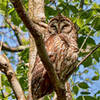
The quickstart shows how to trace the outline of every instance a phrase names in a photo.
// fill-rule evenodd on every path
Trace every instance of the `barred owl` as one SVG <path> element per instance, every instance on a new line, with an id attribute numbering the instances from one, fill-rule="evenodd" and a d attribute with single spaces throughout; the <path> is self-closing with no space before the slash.
<path id="1" fill-rule="evenodd" d="M 60 79 L 61 72 L 62 74 L 65 70 L 70 70 L 71 65 L 77 60 L 78 54 L 77 37 L 76 29 L 75 29 L 74 25 L 71 21 L 71 20 L 61 15 L 59 16 L 55 16 L 57 17 L 52 18 L 48 24 L 47 34 L 48 34 L 45 38 L 45 47 L 49 56 L 50 60 L 52 63 Z M 46 69 L 45 69 L 43 64 L 39 56 L 37 55 L 34 68 L 32 72 L 33 73 L 32 78 L 31 86 L 33 87 L 31 89 L 33 97 L 38 98 L 42 97 L 47 94 L 51 93 L 53 91 L 53 87 L 51 83 L 48 75 Z"/>

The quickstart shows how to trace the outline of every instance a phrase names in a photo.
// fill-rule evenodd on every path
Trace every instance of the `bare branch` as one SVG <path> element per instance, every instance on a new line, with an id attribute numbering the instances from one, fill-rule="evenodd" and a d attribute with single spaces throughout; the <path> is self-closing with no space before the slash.
<path id="1" fill-rule="evenodd" d="M 5 98 L 5 96 L 2 89 L 1 88 L 1 93 L 3 98 Z"/>
<path id="2" fill-rule="evenodd" d="M 95 25 L 95 23 L 92 28 L 89 33 L 88 33 L 81 46 L 78 53 L 80 53 L 82 49 L 90 35 L 93 30 L 93 29 Z M 95 19 L 94 17 L 93 21 Z"/>
<path id="3" fill-rule="evenodd" d="M 0 25 L 0 29 L 7 28 L 5 25 L 2 25 L 1 27 Z"/>
<path id="4" fill-rule="evenodd" d="M 5 43 L 2 42 L 2 50 L 4 50 L 12 52 L 19 52 L 25 50 L 27 48 L 29 48 L 29 46 L 22 46 L 14 47 L 10 47 Z M 1 40 L 0 42 L 1 44 Z"/>
<path id="5" fill-rule="evenodd" d="M 91 33 L 93 29 L 94 28 L 92 28 L 89 33 L 88 33 L 81 46 L 78 53 L 80 53 L 80 52 L 85 44 Z M 94 27 L 94 26 L 93 25 L 93 27 Z"/>
<path id="6" fill-rule="evenodd" d="M 21 32 L 22 34 L 22 32 L 19 27 L 16 26 L 12 24 L 10 20 L 6 18 L 5 19 L 5 20 L 9 25 L 15 33 L 15 35 L 17 39 L 19 44 L 22 45 L 23 44 L 21 39 L 19 35 Z"/>
<path id="7" fill-rule="evenodd" d="M 65 91 L 64 84 L 61 83 L 59 79 L 57 74 L 56 73 L 52 64 L 50 61 L 44 45 L 44 40 L 43 42 L 42 34 L 40 29 L 36 29 L 38 28 L 33 24 L 35 23 L 32 23 L 31 19 L 27 16 L 25 11 L 20 0 L 11 0 L 11 1 L 20 17 L 25 25 L 29 30 L 33 37 L 34 37 L 38 51 L 40 57 L 47 71 L 51 81 L 52 85 L 53 85 L 58 97 L 58 100 L 66 100 Z"/>
<path id="8" fill-rule="evenodd" d="M 89 56 L 93 53 L 100 47 L 100 42 L 93 50 L 88 53 L 90 54 L 88 54 L 78 63 L 76 67 L 80 66 Z"/>
<path id="9" fill-rule="evenodd" d="M 16 77 L 11 65 L 9 62 L 8 58 L 4 55 L 0 55 L 0 69 L 4 74 L 5 72 L 5 76 L 6 75 L 8 79 L 11 84 L 13 90 L 17 99 L 18 100 L 26 100 L 24 94 L 20 85 Z"/>
<path id="10" fill-rule="evenodd" d="M 2 89 L 2 85 L 1 76 L 1 70 L 0 73 L 0 87 L 3 98 L 4 96 Z M 0 53 L 1 53 L 3 41 L 4 37 L 2 33 L 2 37 L 0 45 Z"/>
<path id="11" fill-rule="evenodd" d="M 67 81 L 68 79 L 79 66 L 86 60 L 87 60 L 88 57 L 92 54 L 99 48 L 100 48 L 100 42 L 97 46 L 96 44 L 96 47 L 87 54 L 79 63 L 74 65 L 73 69 L 69 72 L 68 73 L 67 77 L 66 78 Z"/>

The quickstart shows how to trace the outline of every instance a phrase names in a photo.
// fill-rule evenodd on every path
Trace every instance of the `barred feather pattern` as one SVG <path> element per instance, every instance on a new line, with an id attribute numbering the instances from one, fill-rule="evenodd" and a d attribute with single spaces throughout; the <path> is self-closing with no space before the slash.
<path id="1" fill-rule="evenodd" d="M 60 77 L 61 73 L 66 70 L 68 70 L 70 69 L 70 65 L 76 61 L 78 56 L 78 52 L 77 39 L 77 35 L 76 30 L 73 23 L 72 24 L 71 20 L 63 16 L 57 16 L 53 18 L 49 22 L 47 31 L 49 35 L 47 39 L 46 37 L 45 43 L 45 47 L 47 51 L 49 57 L 60 79 Z M 37 99 L 38 98 L 43 97 L 45 95 L 49 94 L 53 91 L 53 87 L 50 81 L 49 77 L 45 68 L 39 56 L 37 54 L 34 70 L 33 68 L 32 74 L 33 74 L 31 86 L 32 86 L 32 93 L 33 97 Z"/>

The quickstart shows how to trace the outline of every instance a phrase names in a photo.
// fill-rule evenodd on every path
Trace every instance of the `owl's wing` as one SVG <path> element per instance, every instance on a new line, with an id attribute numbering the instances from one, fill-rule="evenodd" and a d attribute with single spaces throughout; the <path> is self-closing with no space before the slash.
<path id="1" fill-rule="evenodd" d="M 37 56 L 34 69 L 32 73 L 33 75 L 32 76 L 31 89 L 33 97 L 37 99 L 44 96 L 45 95 L 49 94 L 53 91 L 53 87 L 52 86 L 49 78 L 46 70 L 39 56 Z"/>
<path id="2" fill-rule="evenodd" d="M 32 77 L 33 75 L 32 80 L 32 84 L 31 82 L 32 90 L 32 94 L 35 98 L 39 98 L 43 96 L 52 92 L 53 91 L 53 87 L 52 86 L 46 70 L 39 56 L 40 55 L 37 55 L 35 64 L 34 68 L 32 72 Z M 54 62 L 56 55 L 54 51 L 54 45 L 53 38 L 54 40 L 53 36 L 51 37 L 45 42 L 45 46 L 48 53 L 48 55 L 52 63 L 54 63 Z"/>

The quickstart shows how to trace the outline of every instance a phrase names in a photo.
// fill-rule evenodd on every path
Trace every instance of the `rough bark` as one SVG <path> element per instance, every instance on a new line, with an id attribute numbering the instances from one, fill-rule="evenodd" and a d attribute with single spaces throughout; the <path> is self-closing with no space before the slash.
<path id="1" fill-rule="evenodd" d="M 4 74 L 5 72 L 5 74 L 7 77 L 9 81 L 14 92 L 17 99 L 18 100 L 26 100 L 24 94 L 20 85 L 13 70 L 11 65 L 8 59 L 5 55 L 0 55 L 0 69 Z"/>
<path id="2" fill-rule="evenodd" d="M 37 21 L 38 24 L 40 21 L 45 21 L 44 8 L 44 3 L 43 5 L 44 1 L 42 0 L 29 0 L 28 9 L 29 7 L 29 13 L 28 11 L 31 20 L 34 22 L 35 21 Z M 32 97 L 31 88 L 32 74 L 32 72 L 31 74 L 33 67 L 34 69 L 34 64 L 37 52 L 36 45 L 35 46 L 35 41 L 32 35 L 30 33 L 30 43 L 29 58 L 29 68 L 28 77 L 28 81 L 29 91 L 28 89 L 29 92 L 27 100 L 32 100 L 33 98 Z"/>

